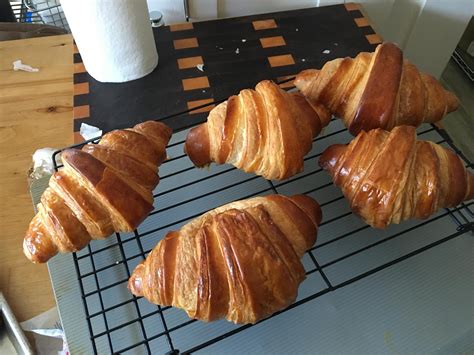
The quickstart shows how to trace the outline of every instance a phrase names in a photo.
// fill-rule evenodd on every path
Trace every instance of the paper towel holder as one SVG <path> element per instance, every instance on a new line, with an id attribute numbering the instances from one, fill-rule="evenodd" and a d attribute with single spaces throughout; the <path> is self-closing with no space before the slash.
<path id="1" fill-rule="evenodd" d="M 165 25 L 162 12 L 158 11 L 151 11 L 150 13 L 149 11 L 150 20 L 152 27 L 160 27 Z"/>

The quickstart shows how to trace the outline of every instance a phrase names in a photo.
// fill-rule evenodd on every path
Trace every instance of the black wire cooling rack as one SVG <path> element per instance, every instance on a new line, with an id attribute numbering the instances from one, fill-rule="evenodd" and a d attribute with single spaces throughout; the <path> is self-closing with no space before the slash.
<path id="1" fill-rule="evenodd" d="M 317 159 L 326 147 L 335 143 L 346 143 L 352 138 L 338 120 L 333 119 L 325 132 L 314 140 L 313 149 L 305 158 L 304 172 L 284 182 L 268 181 L 255 175 L 247 174 L 227 165 L 213 165 L 208 170 L 195 168 L 182 151 L 184 140 L 188 127 L 184 127 L 173 135 L 167 150 L 170 157 L 160 168 L 160 183 L 155 191 L 155 209 L 140 227 L 132 233 L 118 233 L 104 241 L 94 242 L 74 255 L 74 262 L 93 349 L 95 353 L 109 352 L 114 353 L 134 352 L 153 353 L 190 353 L 206 348 L 245 330 L 254 325 L 239 326 L 222 321 L 207 324 L 187 318 L 183 312 L 173 308 L 152 305 L 144 299 L 131 296 L 126 287 L 128 278 L 135 267 L 169 230 L 175 230 L 190 220 L 215 207 L 239 199 L 274 193 L 291 194 L 304 193 L 316 198 L 323 209 L 323 219 L 315 246 L 308 251 L 303 259 L 307 278 L 300 288 L 298 298 L 290 307 L 260 322 L 269 322 L 282 313 L 288 312 L 325 294 L 335 291 L 449 241 L 473 230 L 473 202 L 442 210 L 424 221 L 409 221 L 382 231 L 373 229 L 352 214 L 340 191 L 332 183 L 328 175 L 317 166 Z M 448 146 L 461 156 L 470 169 L 474 166 L 456 147 L 446 132 L 433 125 L 418 128 L 418 138 Z M 439 231 L 426 233 L 426 228 Z"/>

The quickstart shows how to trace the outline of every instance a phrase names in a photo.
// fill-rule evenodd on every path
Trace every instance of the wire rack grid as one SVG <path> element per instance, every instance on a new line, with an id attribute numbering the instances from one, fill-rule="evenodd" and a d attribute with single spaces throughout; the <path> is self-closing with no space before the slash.
<path id="1" fill-rule="evenodd" d="M 296 314 L 300 306 L 351 284 L 474 230 L 472 202 L 441 210 L 424 221 L 413 220 L 381 230 L 372 229 L 353 214 L 339 189 L 332 184 L 329 176 L 318 167 L 317 160 L 326 147 L 332 144 L 349 142 L 352 138 L 340 121 L 333 118 L 323 134 L 314 139 L 313 149 L 305 158 L 305 168 L 303 172 L 285 181 L 268 181 L 258 176 L 248 174 L 228 165 L 213 166 L 209 169 L 196 169 L 183 152 L 183 145 L 189 126 L 174 133 L 167 149 L 169 158 L 160 168 L 160 183 L 154 192 L 155 208 L 147 219 L 132 233 L 117 233 L 104 241 L 94 241 L 84 249 L 74 254 L 74 261 L 92 346 L 95 353 L 190 353 L 210 347 L 237 334 L 286 315 Z M 306 280 L 300 285 L 297 301 L 287 308 L 254 325 L 235 325 L 225 321 L 219 321 L 208 324 L 188 318 L 184 312 L 175 308 L 152 305 L 143 298 L 132 296 L 126 285 L 132 271 L 169 230 L 176 230 L 190 220 L 215 207 L 235 200 L 274 193 L 289 195 L 303 193 L 313 197 L 320 203 L 323 211 L 323 221 L 320 226 L 316 244 L 305 255 L 302 261 L 306 271 Z M 434 125 L 423 125 L 418 130 L 419 139 L 432 141 L 455 150 L 471 170 L 473 165 L 454 145 L 446 133 Z M 271 329 L 275 337 L 284 330 L 276 327 Z M 79 147 L 89 142 L 97 143 L 97 138 L 74 146 Z M 162 119 L 165 123 L 171 116 Z"/>
<path id="2" fill-rule="evenodd" d="M 19 1 L 9 1 L 16 18 L 20 22 L 42 24 L 50 25 L 63 28 L 68 31 L 70 31 L 65 15 L 60 4 L 59 0 L 23 0 Z"/>

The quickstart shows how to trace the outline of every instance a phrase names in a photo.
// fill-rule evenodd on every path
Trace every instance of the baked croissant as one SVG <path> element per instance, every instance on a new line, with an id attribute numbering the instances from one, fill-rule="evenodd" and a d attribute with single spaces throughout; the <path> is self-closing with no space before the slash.
<path id="1" fill-rule="evenodd" d="M 318 226 L 321 220 L 321 210 L 317 202 L 311 198 L 303 195 L 288 197 L 280 195 L 272 195 L 233 202 L 210 211 L 182 227 L 179 231 L 171 231 L 157 245 L 143 262 L 137 266 L 128 282 L 128 287 L 135 296 L 143 296 L 152 303 L 177 307 L 186 311 L 189 317 L 207 321 L 223 318 L 236 323 L 254 323 L 288 306 L 295 300 L 299 284 L 305 279 L 305 271 L 300 260 L 304 253 L 315 243 Z"/>
<path id="2" fill-rule="evenodd" d="M 191 130 L 186 138 L 185 151 L 196 166 L 201 167 L 214 162 L 219 164 L 228 163 L 247 172 L 251 172 L 269 179 L 285 179 L 303 170 L 303 157 L 312 148 L 312 139 L 319 134 L 322 128 L 329 123 L 330 115 L 323 107 L 311 104 L 298 93 L 288 93 L 279 88 L 276 84 L 270 81 L 263 81 L 256 85 L 255 90 L 247 89 L 240 92 L 238 96 L 231 96 L 227 101 L 220 104 L 210 112 L 207 122 Z"/>
<path id="3" fill-rule="evenodd" d="M 335 184 L 340 187 L 348 200 L 354 213 L 358 214 L 367 223 L 373 227 L 380 228 L 412 218 L 424 219 L 435 213 L 440 208 L 453 207 L 466 200 L 474 198 L 474 174 L 466 170 L 461 159 L 452 151 L 434 143 L 426 141 L 416 141 L 416 129 L 411 126 L 399 126 L 388 132 L 381 129 L 372 130 L 367 133 L 363 131 L 348 145 L 332 145 L 324 151 L 319 161 L 320 166 L 329 172 Z"/>
<path id="4" fill-rule="evenodd" d="M 295 82 L 296 87 L 314 104 L 321 104 L 334 114 L 343 119 L 345 125 L 353 135 L 357 135 L 362 129 L 366 131 L 376 128 L 391 130 L 394 126 L 405 125 L 419 126 L 424 122 L 433 123 L 440 120 L 448 113 L 457 109 L 459 105 L 459 100 L 454 94 L 444 89 L 434 77 L 421 72 L 412 64 L 408 60 L 404 60 L 402 52 L 397 46 L 391 43 L 385 43 L 378 46 L 374 53 L 362 52 L 354 58 L 340 58 L 327 62 L 321 70 L 306 70 L 297 75 Z"/>
<path id="5" fill-rule="evenodd" d="M 153 190 L 159 182 L 157 168 L 166 157 L 165 147 L 171 136 L 171 129 L 162 123 L 151 121 L 137 124 L 133 129 L 111 131 L 104 135 L 99 144 L 89 144 L 84 146 L 82 150 L 68 149 L 62 152 L 61 157 L 64 167 L 50 178 L 49 186 L 44 192 L 38 205 L 38 212 L 31 222 L 23 243 L 24 254 L 34 263 L 44 263 L 59 252 L 70 252 L 82 249 L 93 239 L 102 239 L 114 232 L 133 231 L 153 209 Z"/>

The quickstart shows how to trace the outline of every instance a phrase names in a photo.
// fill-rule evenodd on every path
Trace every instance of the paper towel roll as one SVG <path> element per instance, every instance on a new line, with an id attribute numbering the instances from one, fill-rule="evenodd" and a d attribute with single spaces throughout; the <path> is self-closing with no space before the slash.
<path id="1" fill-rule="evenodd" d="M 61 0 L 61 4 L 82 58 L 84 64 L 89 74 L 97 80 L 103 82 L 124 82 L 140 78 L 152 72 L 158 63 L 158 56 L 149 19 L 148 9 L 146 0 Z"/>

